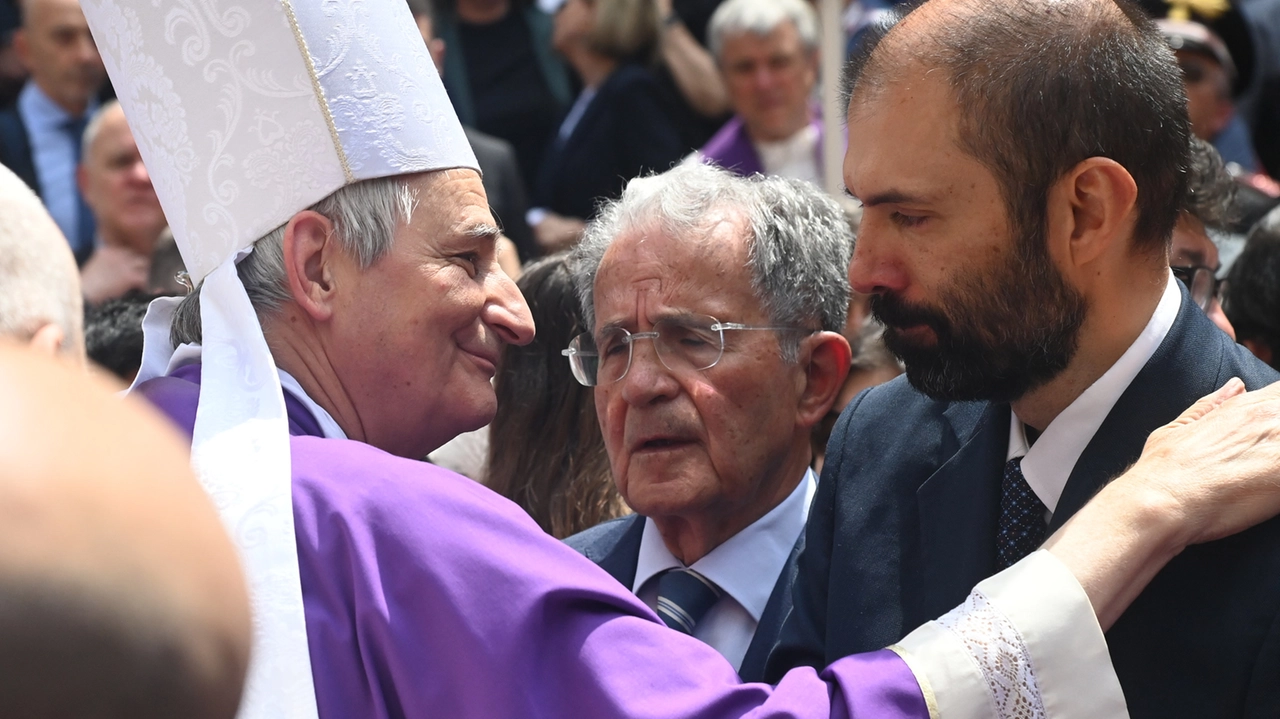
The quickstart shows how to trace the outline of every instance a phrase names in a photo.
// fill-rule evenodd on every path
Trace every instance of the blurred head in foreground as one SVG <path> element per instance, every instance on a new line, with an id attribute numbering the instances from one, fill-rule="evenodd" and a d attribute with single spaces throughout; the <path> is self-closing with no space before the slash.
<path id="1" fill-rule="evenodd" d="M 232 718 L 237 710 L 248 660 L 250 623 L 246 592 L 236 556 L 208 499 L 189 471 L 189 459 L 174 431 L 139 403 L 116 398 L 105 384 L 23 347 L 3 343 L 0 352 L 0 474 L 0 677 L 0 716 L 138 718 L 157 717 Z"/>
<path id="2" fill-rule="evenodd" d="M 84 356 L 83 331 L 83 308 L 77 266 L 67 242 L 39 199 L 19 178 L 6 168 L 0 166 L 0 336 L 33 345 L 50 353 L 58 353 L 80 359 Z"/>

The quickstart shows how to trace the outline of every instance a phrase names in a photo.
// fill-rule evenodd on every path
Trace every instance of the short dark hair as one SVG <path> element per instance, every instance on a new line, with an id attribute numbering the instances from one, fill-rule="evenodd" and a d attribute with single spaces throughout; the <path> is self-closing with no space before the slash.
<path id="1" fill-rule="evenodd" d="M 1048 190 L 1071 168 L 1090 157 L 1108 157 L 1132 174 L 1138 189 L 1134 249 L 1166 248 L 1183 198 L 1190 132 L 1184 87 L 1174 57 L 1153 21 L 1129 0 L 1077 0 L 1052 4 L 1024 1 L 973 4 L 979 8 L 937 25 L 922 42 L 889 45 L 898 22 L 928 3 L 912 3 L 890 16 L 885 25 L 869 32 L 863 49 L 854 53 L 846 67 L 845 87 L 855 102 L 865 88 L 882 87 L 894 68 L 912 60 L 946 69 L 961 113 L 959 128 L 961 147 L 991 170 L 1000 184 L 1011 219 L 1024 230 L 1044 228 Z"/>
<path id="2" fill-rule="evenodd" d="M 1192 135 L 1189 156 L 1184 210 L 1208 227 L 1226 229 L 1236 219 L 1235 199 L 1238 185 L 1228 171 L 1218 151 L 1209 143 Z"/>
<path id="3" fill-rule="evenodd" d="M 1271 349 L 1273 366 L 1280 366 L 1280 209 L 1273 211 L 1251 231 L 1244 249 L 1233 263 L 1228 276 L 1223 308 L 1236 333 L 1237 341 L 1244 342 L 1248 340 L 1262 343 Z"/>
<path id="4" fill-rule="evenodd" d="M 89 359 L 125 381 L 130 381 L 140 367 L 143 348 L 142 322 L 150 301 L 159 296 L 137 292 L 132 292 L 124 296 L 108 301 L 99 306 L 86 308 L 85 335 L 86 353 Z"/>

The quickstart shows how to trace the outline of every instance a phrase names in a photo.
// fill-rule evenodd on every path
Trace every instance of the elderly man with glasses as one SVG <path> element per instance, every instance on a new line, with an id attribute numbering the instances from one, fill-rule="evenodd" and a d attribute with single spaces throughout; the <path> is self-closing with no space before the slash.
<path id="1" fill-rule="evenodd" d="M 776 177 L 743 179 L 711 166 L 686 165 L 661 176 L 636 181 L 620 201 L 607 207 L 575 254 L 575 278 L 592 332 L 577 337 L 565 351 L 578 380 L 596 388 L 596 406 L 618 490 L 637 514 L 590 529 L 567 540 L 651 606 L 669 626 L 699 638 L 722 653 L 747 681 L 758 678 L 790 604 L 789 588 L 817 478 L 811 470 L 810 432 L 834 402 L 850 366 L 850 346 L 842 335 L 849 299 L 848 267 L 853 235 L 840 208 L 811 185 Z"/>

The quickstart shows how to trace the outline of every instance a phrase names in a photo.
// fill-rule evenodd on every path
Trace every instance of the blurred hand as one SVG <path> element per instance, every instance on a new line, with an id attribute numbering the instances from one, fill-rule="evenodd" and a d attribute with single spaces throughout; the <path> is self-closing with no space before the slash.
<path id="1" fill-rule="evenodd" d="M 543 220 L 532 228 L 534 232 L 536 242 L 548 254 L 556 252 L 570 247 L 579 241 L 585 229 L 585 222 L 579 218 L 567 217 L 548 212 Z"/>
<path id="2" fill-rule="evenodd" d="M 518 250 L 514 242 L 505 235 L 499 235 L 497 242 L 497 261 L 502 270 L 512 281 L 519 279 L 522 273 L 522 267 L 519 257 Z"/>
<path id="3" fill-rule="evenodd" d="M 148 287 L 150 266 L 150 258 L 136 253 L 128 249 L 115 246 L 104 246 L 97 249 L 81 270 L 81 289 L 86 300 L 92 304 L 96 304 L 121 296 L 134 289 L 146 291 Z"/>
<path id="4" fill-rule="evenodd" d="M 658 11 L 658 16 L 660 19 L 664 19 L 673 11 L 673 0 L 656 0 L 656 4 Z"/>

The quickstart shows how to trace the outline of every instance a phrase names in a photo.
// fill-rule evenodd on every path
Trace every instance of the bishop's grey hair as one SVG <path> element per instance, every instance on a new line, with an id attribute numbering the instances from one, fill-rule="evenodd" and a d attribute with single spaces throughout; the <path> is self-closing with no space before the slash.
<path id="1" fill-rule="evenodd" d="M 718 59 L 726 36 L 747 33 L 763 36 L 771 33 L 782 24 L 789 21 L 795 25 L 804 49 L 816 52 L 819 44 L 819 24 L 817 14 L 811 5 L 803 0 L 729 0 L 719 6 L 708 23 L 707 40 L 712 56 Z"/>
<path id="2" fill-rule="evenodd" d="M 717 212 L 740 212 L 747 220 L 748 263 L 754 291 L 775 325 L 841 332 L 845 326 L 850 299 L 848 271 L 853 249 L 854 235 L 840 205 L 813 184 L 795 179 L 757 175 L 745 179 L 713 165 L 686 163 L 662 174 L 639 178 L 628 183 L 620 199 L 606 203 L 586 229 L 582 241 L 571 255 L 570 264 L 587 328 L 595 326 L 593 295 L 597 272 L 607 250 L 618 237 L 637 230 L 656 229 L 669 237 L 695 239 L 711 228 L 708 218 Z M 796 361 L 798 342 L 783 342 L 784 360 Z"/>
<path id="3" fill-rule="evenodd" d="M 401 222 L 408 223 L 418 201 L 405 176 L 365 180 L 343 187 L 309 208 L 333 221 L 338 239 L 345 251 L 355 257 L 362 268 L 369 266 L 391 249 L 396 227 Z M 283 253 L 284 224 L 259 239 L 255 244 L 254 251 L 238 264 L 237 272 L 260 322 L 278 310 L 290 297 Z M 175 347 L 184 343 L 200 343 L 202 338 L 199 301 L 201 291 L 198 286 L 176 309 L 171 326 L 171 342 Z"/>

